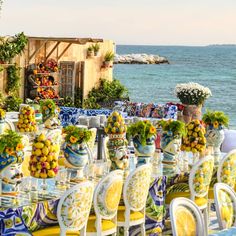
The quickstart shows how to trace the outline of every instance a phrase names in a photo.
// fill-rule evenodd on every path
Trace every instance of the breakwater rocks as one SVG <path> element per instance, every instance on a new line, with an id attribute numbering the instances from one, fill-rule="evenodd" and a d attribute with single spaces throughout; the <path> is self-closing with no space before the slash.
<path id="1" fill-rule="evenodd" d="M 168 63 L 169 65 L 169 61 L 167 59 L 167 58 L 156 55 L 140 54 L 129 54 L 121 55 L 115 54 L 114 60 L 114 64 L 157 64 Z"/>

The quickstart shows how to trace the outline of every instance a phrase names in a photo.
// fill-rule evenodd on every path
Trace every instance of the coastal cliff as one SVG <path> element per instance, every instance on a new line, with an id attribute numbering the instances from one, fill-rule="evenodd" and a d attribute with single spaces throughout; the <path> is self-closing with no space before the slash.
<path id="1" fill-rule="evenodd" d="M 169 64 L 169 62 L 167 58 L 156 55 L 140 54 L 129 54 L 121 55 L 115 54 L 114 63 L 115 64 L 161 64 L 165 63 Z"/>

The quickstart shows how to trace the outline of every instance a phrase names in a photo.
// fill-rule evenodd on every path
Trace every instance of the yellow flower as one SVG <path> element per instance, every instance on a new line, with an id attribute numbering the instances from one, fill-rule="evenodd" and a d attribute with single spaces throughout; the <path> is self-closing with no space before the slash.
<path id="1" fill-rule="evenodd" d="M 72 136 L 70 138 L 70 142 L 73 144 L 77 142 L 78 140 L 76 137 Z"/>
<path id="2" fill-rule="evenodd" d="M 51 108 L 52 108 L 52 104 L 48 104 L 48 107 Z"/>
<path id="3" fill-rule="evenodd" d="M 155 132 L 156 134 L 156 128 L 153 126 L 151 126 L 150 129 L 150 133 L 154 134 Z"/>
<path id="4" fill-rule="evenodd" d="M 14 149 L 12 148 L 6 148 L 6 150 L 5 150 L 7 154 L 11 155 L 14 154 Z"/>
<path id="5" fill-rule="evenodd" d="M 213 123 L 213 127 L 216 129 L 217 129 L 219 125 L 218 121 L 216 121 Z"/>
<path id="6" fill-rule="evenodd" d="M 23 149 L 24 147 L 22 143 L 18 143 L 16 147 L 16 151 L 19 151 Z"/>

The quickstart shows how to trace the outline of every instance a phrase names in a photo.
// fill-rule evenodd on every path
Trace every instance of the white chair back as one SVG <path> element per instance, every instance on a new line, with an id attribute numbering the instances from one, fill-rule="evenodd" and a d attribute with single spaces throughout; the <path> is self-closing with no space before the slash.
<path id="1" fill-rule="evenodd" d="M 95 225 L 98 235 L 102 235 L 102 219 L 114 221 L 113 222 L 115 226 L 117 223 L 117 212 L 122 192 L 123 182 L 123 171 L 119 170 L 115 170 L 115 171 L 110 172 L 107 176 L 103 177 L 98 184 L 95 190 L 93 202 L 94 204 L 94 208 L 96 216 L 96 220 Z M 116 231 L 116 227 L 110 231 L 109 234 L 115 233 Z"/>
<path id="2" fill-rule="evenodd" d="M 233 150 L 226 154 L 220 162 L 219 165 L 217 172 L 217 180 L 219 183 L 223 183 L 227 184 L 233 188 L 235 188 L 234 187 L 236 183 L 236 149 Z"/>
<path id="3" fill-rule="evenodd" d="M 192 168 L 190 172 L 189 180 L 189 184 L 191 195 L 191 199 L 194 200 L 196 196 L 197 197 L 207 197 L 208 195 L 208 191 L 210 184 L 212 176 L 214 164 L 214 158 L 211 156 L 206 156 L 198 161 Z"/>
<path id="4" fill-rule="evenodd" d="M 94 197 L 94 201 L 93 199 L 95 211 L 97 217 L 101 217 L 103 219 L 112 219 L 117 213 L 119 203 L 121 196 L 123 184 L 123 174 L 124 174 L 122 170 L 116 170 L 111 172 L 100 180 L 95 190 Z"/>
<path id="5" fill-rule="evenodd" d="M 226 184 L 222 183 L 216 183 L 214 186 L 214 195 L 216 207 L 216 212 L 219 225 L 220 229 L 224 229 L 236 226 L 236 220 L 235 216 L 236 212 L 236 195 L 234 191 L 231 187 Z"/>
<path id="6" fill-rule="evenodd" d="M 200 210 L 196 204 L 192 201 L 190 199 L 184 198 L 180 197 L 182 198 L 176 198 L 171 201 L 170 208 L 170 214 L 171 224 L 173 236 L 193 235 L 200 236 L 206 236 L 207 234 L 204 225 L 204 221 L 203 216 Z"/>
<path id="7" fill-rule="evenodd" d="M 148 163 L 139 167 L 129 174 L 129 175 L 124 185 L 123 196 L 126 209 L 136 211 L 140 211 L 144 209 L 146 205 L 147 196 L 148 196 L 150 182 L 151 174 L 151 167 Z"/>
<path id="8" fill-rule="evenodd" d="M 86 235 L 86 228 L 89 215 L 93 196 L 94 185 L 91 181 L 86 181 L 75 186 L 71 188 L 67 191 L 65 193 L 61 198 L 58 205 L 57 212 L 57 216 L 60 227 L 61 233 L 60 235 L 66 235 L 67 230 L 79 232 L 80 230 L 80 235 Z"/>

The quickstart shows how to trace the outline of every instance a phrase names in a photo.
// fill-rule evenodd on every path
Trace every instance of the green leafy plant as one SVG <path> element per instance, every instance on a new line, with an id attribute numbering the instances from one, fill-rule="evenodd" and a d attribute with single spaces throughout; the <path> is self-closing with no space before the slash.
<path id="1" fill-rule="evenodd" d="M 202 119 L 206 125 L 211 126 L 212 129 L 213 127 L 217 129 L 218 128 L 223 128 L 223 126 L 228 127 L 229 123 L 229 117 L 222 111 L 215 111 L 207 110 L 207 112 L 203 115 Z"/>
<path id="2" fill-rule="evenodd" d="M 93 45 L 92 46 L 94 52 L 98 52 L 100 48 L 100 45 L 97 43 Z"/>
<path id="3" fill-rule="evenodd" d="M 172 120 L 162 120 L 157 123 L 161 126 L 161 127 L 163 131 L 167 132 L 171 132 L 175 137 L 181 137 L 185 135 L 186 133 L 185 123 L 182 122 L 177 120 L 178 121 Z"/>
<path id="4" fill-rule="evenodd" d="M 152 136 L 156 135 L 156 129 L 152 124 L 150 121 L 146 120 L 142 121 L 139 121 L 128 126 L 127 133 L 127 138 L 129 139 L 132 137 L 138 137 L 142 145 L 146 145 L 147 141 L 147 139 L 151 138 Z"/>
<path id="5" fill-rule="evenodd" d="M 84 106 L 85 108 L 96 109 L 100 108 L 102 103 L 104 103 L 116 100 L 129 98 L 128 97 L 128 91 L 125 86 L 120 83 L 120 81 L 116 80 L 109 81 L 105 79 L 100 79 L 100 83 L 98 88 L 92 88 L 88 95 L 88 98 L 84 100 Z"/>
<path id="6" fill-rule="evenodd" d="M 10 155 L 14 154 L 15 151 L 19 151 L 23 149 L 22 138 L 22 136 L 18 133 L 14 131 L 10 130 L 7 130 L 4 134 L 0 135 L 0 154 L 5 153 L 9 154 Z"/>
<path id="7" fill-rule="evenodd" d="M 89 52 L 93 52 L 94 48 L 93 50 L 93 46 L 89 46 L 87 50 Z"/>
<path id="8" fill-rule="evenodd" d="M 19 87 L 20 78 L 19 74 L 20 70 L 20 67 L 18 67 L 15 65 L 10 65 L 12 66 L 8 66 L 6 70 L 7 74 L 7 81 L 6 92 L 9 93 L 9 92 L 14 93 L 18 93 Z"/>
<path id="9" fill-rule="evenodd" d="M 112 51 L 108 51 L 105 55 L 104 57 L 104 61 L 108 61 L 106 62 L 110 61 L 113 61 L 115 55 L 114 54 Z"/>
<path id="10" fill-rule="evenodd" d="M 5 40 L 4 38 L 1 38 L 0 45 L 0 61 L 5 62 L 10 62 L 16 55 L 20 55 L 23 51 L 28 41 L 28 38 L 25 36 L 23 32 L 18 34 L 17 33 L 14 37 L 10 37 Z"/>
<path id="11" fill-rule="evenodd" d="M 17 96 L 13 95 L 9 95 L 4 101 L 3 106 L 4 108 L 7 112 L 12 111 L 19 111 L 20 104 L 23 102 L 22 99 Z"/>
<path id="12" fill-rule="evenodd" d="M 82 107 L 82 89 L 78 87 L 75 88 L 74 101 L 74 106 L 78 108 L 78 107 Z"/>
<path id="13" fill-rule="evenodd" d="M 92 132 L 89 130 L 88 129 L 74 126 L 67 126 L 66 128 L 65 126 L 64 133 L 66 134 L 65 141 L 70 144 L 80 144 L 85 142 L 85 143 L 89 141 L 92 135 Z"/>
<path id="14" fill-rule="evenodd" d="M 50 115 L 56 114 L 55 113 L 56 108 L 57 110 L 57 105 L 55 103 L 52 99 L 48 99 L 40 101 L 40 107 L 43 117 Z"/>

